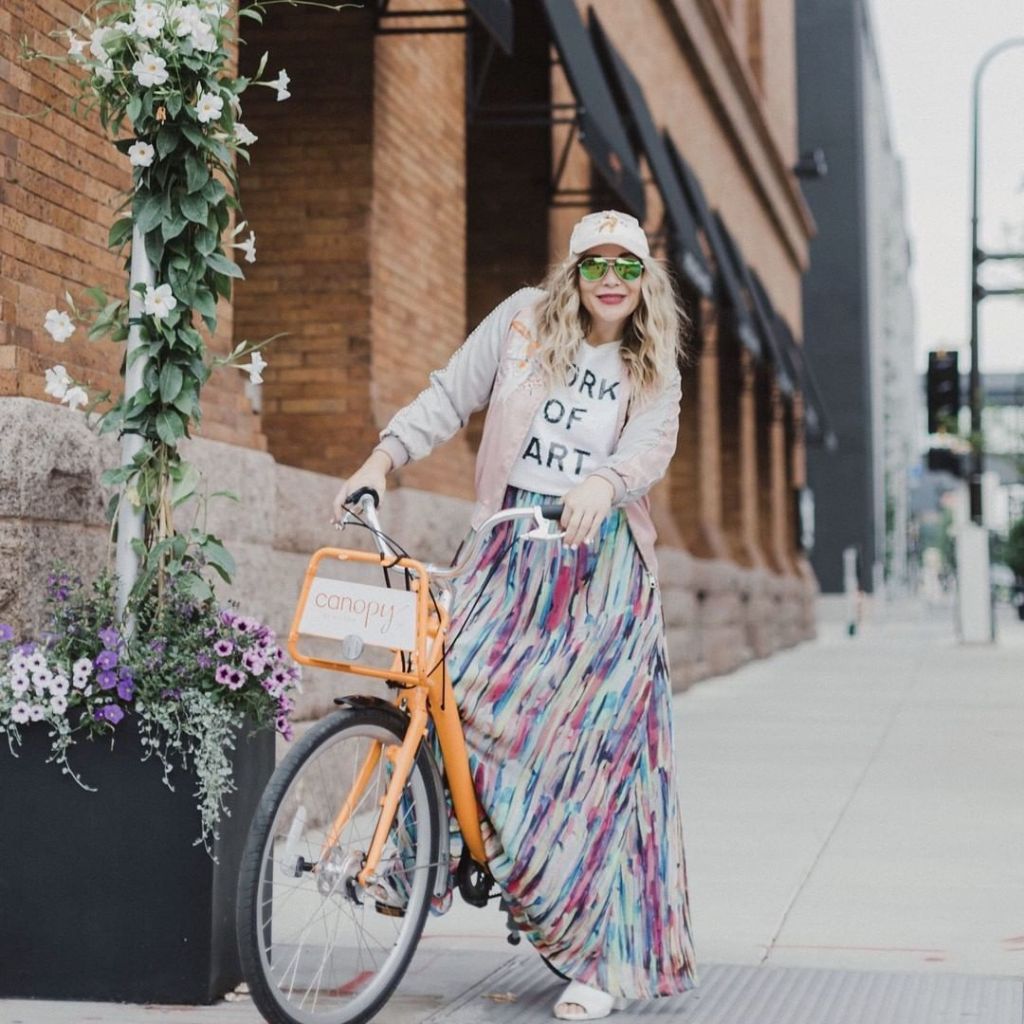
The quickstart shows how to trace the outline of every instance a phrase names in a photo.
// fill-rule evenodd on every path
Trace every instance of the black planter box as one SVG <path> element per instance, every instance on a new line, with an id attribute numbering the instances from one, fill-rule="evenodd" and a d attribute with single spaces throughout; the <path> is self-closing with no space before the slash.
<path id="1" fill-rule="evenodd" d="M 221 817 L 215 864 L 201 845 L 193 845 L 201 830 L 195 801 L 196 777 L 177 768 L 171 775 L 174 793 L 162 782 L 162 768 L 156 757 L 142 763 L 140 739 L 132 718 L 119 724 L 113 750 L 108 741 L 76 743 L 69 759 L 81 778 L 98 791 L 86 792 L 47 759 L 50 743 L 45 725 L 23 727 L 24 742 L 16 759 L 0 739 L 0 997 L 190 1004 L 210 1004 L 241 981 L 234 924 L 235 887 L 248 826 L 274 763 L 274 733 L 244 731 L 235 749 L 236 790 L 230 801 L 231 817 Z"/>

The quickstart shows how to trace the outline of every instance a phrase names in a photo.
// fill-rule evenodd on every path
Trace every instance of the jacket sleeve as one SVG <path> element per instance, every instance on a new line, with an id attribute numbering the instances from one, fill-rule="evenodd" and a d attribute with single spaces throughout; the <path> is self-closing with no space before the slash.
<path id="1" fill-rule="evenodd" d="M 614 487 L 613 506 L 618 507 L 636 501 L 664 476 L 676 447 L 678 431 L 681 396 L 681 377 L 676 367 L 663 387 L 626 421 L 615 449 L 606 465 L 590 474 L 607 480 Z"/>
<path id="2" fill-rule="evenodd" d="M 428 386 L 411 402 L 394 415 L 380 434 L 380 441 L 374 450 L 383 450 L 390 456 L 394 467 L 425 457 L 437 446 L 452 437 L 467 421 L 470 415 L 488 402 L 499 365 L 502 342 L 516 314 L 544 294 L 539 288 L 521 288 L 504 300 L 486 316 L 451 357 L 445 367 L 430 373 Z"/>

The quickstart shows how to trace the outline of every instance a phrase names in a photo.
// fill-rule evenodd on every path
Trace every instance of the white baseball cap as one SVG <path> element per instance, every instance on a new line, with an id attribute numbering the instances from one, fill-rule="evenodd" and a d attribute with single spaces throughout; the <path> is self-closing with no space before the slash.
<path id="1" fill-rule="evenodd" d="M 581 218 L 574 227 L 570 238 L 569 251 L 570 256 L 580 254 L 592 247 L 608 243 L 621 245 L 637 256 L 645 258 L 651 254 L 645 232 L 636 218 L 628 214 L 613 210 L 606 210 L 588 214 Z"/>

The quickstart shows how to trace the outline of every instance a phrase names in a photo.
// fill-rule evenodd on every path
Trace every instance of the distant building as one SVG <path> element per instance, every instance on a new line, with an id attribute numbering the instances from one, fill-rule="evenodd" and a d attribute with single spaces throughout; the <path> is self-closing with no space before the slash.
<path id="1" fill-rule="evenodd" d="M 816 536 L 812 564 L 824 592 L 837 592 L 843 587 L 843 549 L 857 548 L 864 589 L 873 590 L 884 580 L 900 588 L 908 581 L 909 477 L 922 449 L 923 413 L 913 364 L 915 329 L 914 302 L 909 280 L 911 249 L 907 231 L 902 167 L 891 132 L 883 78 L 865 0 L 797 0 L 797 55 L 800 149 L 824 149 L 830 173 L 824 179 L 807 184 L 805 192 L 818 228 L 803 294 L 806 357 L 819 383 L 839 445 L 836 453 L 808 449 L 808 481 L 816 500 Z"/>

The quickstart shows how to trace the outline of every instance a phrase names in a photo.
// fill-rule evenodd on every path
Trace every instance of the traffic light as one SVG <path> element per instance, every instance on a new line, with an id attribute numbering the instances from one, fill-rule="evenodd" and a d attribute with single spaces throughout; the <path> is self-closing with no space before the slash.
<path id="1" fill-rule="evenodd" d="M 955 432 L 960 408 L 960 380 L 958 366 L 958 352 L 939 351 L 929 352 L 926 386 L 927 398 L 928 433 Z"/>

